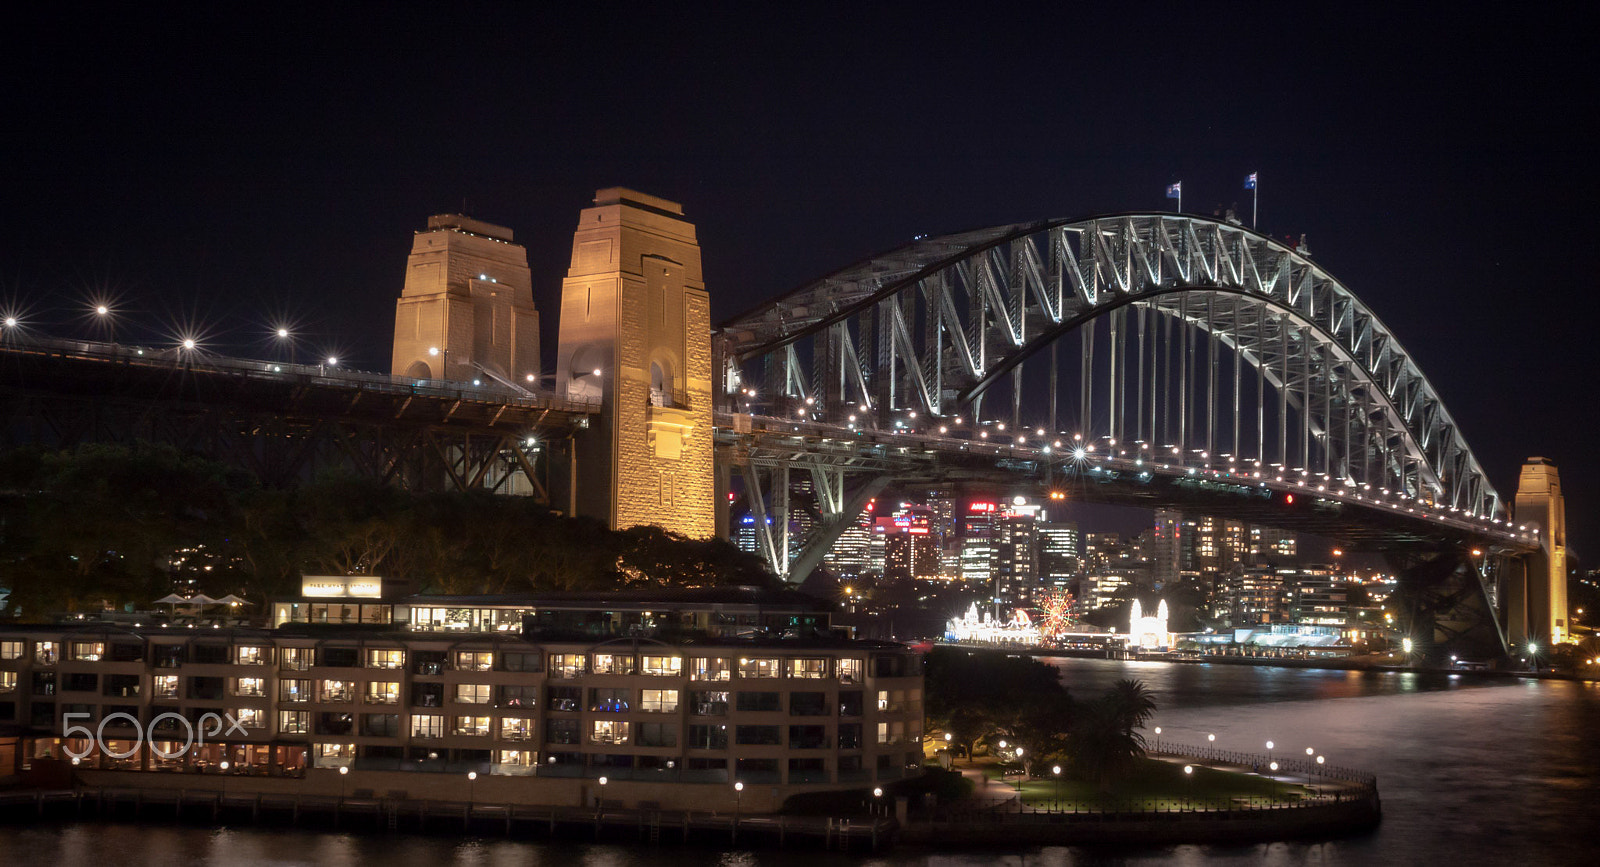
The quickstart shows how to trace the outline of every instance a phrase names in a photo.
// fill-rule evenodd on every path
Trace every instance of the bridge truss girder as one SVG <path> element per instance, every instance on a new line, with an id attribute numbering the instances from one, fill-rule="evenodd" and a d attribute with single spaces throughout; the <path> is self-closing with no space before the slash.
<path id="1" fill-rule="evenodd" d="M 1307 256 L 1243 227 L 1174 214 L 1136 214 L 1005 226 L 917 242 L 846 269 L 723 324 L 718 336 L 728 410 L 754 400 L 756 411 L 851 429 L 999 421 L 1061 434 L 1057 354 L 1071 337 L 1078 342 L 1077 434 L 1090 443 L 1111 440 L 1209 465 L 1221 453 L 1279 474 L 1308 476 L 1488 521 L 1509 520 L 1502 503 L 1436 392 L 1388 327 L 1348 289 Z M 1045 361 L 1049 400 L 1024 419 L 1024 400 L 1040 389 L 1024 379 L 1024 368 Z M 746 384 L 758 389 L 759 399 L 741 395 Z M 984 405 L 1008 397 L 997 411 Z"/>

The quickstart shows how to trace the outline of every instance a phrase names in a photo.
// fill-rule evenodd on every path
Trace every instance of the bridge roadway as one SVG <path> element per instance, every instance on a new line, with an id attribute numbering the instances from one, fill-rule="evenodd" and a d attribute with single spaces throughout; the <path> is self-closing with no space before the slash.
<path id="1" fill-rule="evenodd" d="M 813 462 L 849 472 L 888 474 L 905 483 L 939 485 L 965 481 L 1034 488 L 1037 496 L 1059 491 L 1072 501 L 1174 509 L 1194 514 L 1209 514 L 1316 535 L 1366 549 L 1477 547 L 1493 553 L 1526 553 L 1538 549 L 1538 530 L 1388 492 L 1333 485 L 1312 476 L 1286 476 L 1252 467 L 1245 471 L 1106 454 L 1104 445 L 1077 458 L 1068 437 L 1037 444 L 995 443 L 969 431 L 945 436 L 924 431 L 867 429 L 757 415 L 738 419 L 731 412 L 716 415 L 719 460 L 747 460 L 764 465 Z"/>
<path id="2" fill-rule="evenodd" d="M 511 452 L 542 495 L 531 439 L 565 436 L 600 411 L 597 403 L 569 400 L 495 383 L 419 380 L 312 365 L 216 356 L 197 351 L 39 338 L 0 341 L 0 404 L 5 410 L 3 434 L 9 446 L 29 442 L 67 446 L 87 441 L 124 441 L 138 436 L 192 447 L 217 435 L 193 428 L 203 415 L 243 436 L 296 436 L 314 444 L 332 433 L 349 457 L 372 462 L 386 479 L 401 471 L 406 452 L 424 448 L 436 458 L 464 449 L 474 453 L 445 460 L 447 475 L 461 488 L 493 481 L 483 452 Z M 743 414 L 716 413 L 718 461 L 821 463 L 836 471 L 890 476 L 905 484 L 993 483 L 1065 492 L 1071 500 L 1203 512 L 1321 536 L 1366 548 L 1480 546 L 1502 553 L 1523 553 L 1537 549 L 1537 531 L 1400 495 L 1288 477 L 1254 468 L 1244 471 L 1109 455 L 1102 450 L 1076 458 L 1067 440 L 1022 444 L 976 440 L 971 432 L 947 435 L 911 430 L 882 430 Z M 280 458 L 273 473 L 256 448 L 243 458 L 267 480 L 306 468 L 310 456 Z M 352 437 L 385 444 L 364 458 L 347 441 Z"/>
<path id="3" fill-rule="evenodd" d="M 587 424 L 599 406 L 493 383 L 418 380 L 314 365 L 225 357 L 197 351 L 7 335 L 0 343 L 0 444 L 10 447 L 28 444 L 67 448 L 90 442 L 149 441 L 167 443 L 248 469 L 267 484 L 284 484 L 334 466 L 417 487 L 429 487 L 428 479 L 443 479 L 457 487 L 500 489 L 512 476 L 523 475 L 536 493 L 544 494 L 545 483 L 535 470 L 541 440 L 560 438 Z"/>

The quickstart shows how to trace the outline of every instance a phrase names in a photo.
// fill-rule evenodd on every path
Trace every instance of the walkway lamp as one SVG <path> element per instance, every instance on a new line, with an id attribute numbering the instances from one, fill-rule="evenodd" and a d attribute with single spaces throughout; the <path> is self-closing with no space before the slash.
<path id="1" fill-rule="evenodd" d="M 1269 763 L 1274 758 L 1273 753 L 1275 746 L 1274 741 L 1268 740 L 1265 745 L 1269 755 Z"/>
<path id="2" fill-rule="evenodd" d="M 884 793 L 882 787 L 875 787 L 873 791 L 874 802 L 873 811 L 874 816 L 879 815 L 882 808 L 882 798 Z"/>
<path id="3" fill-rule="evenodd" d="M 339 773 L 341 781 L 341 804 L 346 796 L 346 779 L 349 772 L 349 768 L 346 764 L 339 767 Z"/>
<path id="4" fill-rule="evenodd" d="M 1153 731 L 1156 736 L 1156 751 L 1160 752 L 1159 738 L 1162 732 L 1162 728 L 1160 726 L 1156 726 Z"/>
<path id="5" fill-rule="evenodd" d="M 1185 765 L 1183 769 L 1186 781 L 1186 801 L 1191 810 L 1193 809 L 1192 793 L 1193 783 L 1193 765 Z"/>
<path id="6" fill-rule="evenodd" d="M 1020 798 L 1025 780 L 1027 775 L 1024 757 L 1024 749 L 1020 746 L 1016 748 L 1015 752 L 1019 762 L 1019 774 L 1017 788 Z"/>
<path id="7" fill-rule="evenodd" d="M 739 819 L 741 802 L 744 785 L 742 781 L 736 781 L 733 786 L 736 796 L 736 807 L 734 820 L 736 828 Z"/>
<path id="8" fill-rule="evenodd" d="M 1059 788 L 1062 769 L 1060 765 L 1055 765 L 1051 767 L 1054 778 L 1054 790 L 1053 807 L 1059 810 Z"/>
<path id="9" fill-rule="evenodd" d="M 469 771 L 467 775 L 469 786 L 469 812 L 475 800 L 474 793 L 475 781 L 478 775 L 476 771 Z"/>
<path id="10" fill-rule="evenodd" d="M 1269 762 L 1269 769 L 1273 772 L 1274 776 L 1272 776 L 1273 784 L 1273 796 L 1276 800 L 1278 793 L 1278 781 L 1275 775 L 1279 768 L 1279 764 L 1275 761 Z"/>

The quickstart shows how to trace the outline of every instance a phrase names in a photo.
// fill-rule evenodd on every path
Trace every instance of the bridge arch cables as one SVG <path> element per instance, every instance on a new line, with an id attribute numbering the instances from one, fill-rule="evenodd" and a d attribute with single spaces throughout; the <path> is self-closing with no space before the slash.
<path id="1" fill-rule="evenodd" d="M 723 411 L 856 432 L 937 434 L 996 442 L 1041 437 L 1066 453 L 1085 448 L 1149 458 L 1178 467 L 1239 470 L 1410 501 L 1453 517 L 1498 524 L 1510 517 L 1440 396 L 1391 329 L 1354 293 L 1304 252 L 1237 225 L 1189 215 L 1152 213 L 1014 224 L 917 241 L 841 270 L 725 322 L 715 335 Z"/>

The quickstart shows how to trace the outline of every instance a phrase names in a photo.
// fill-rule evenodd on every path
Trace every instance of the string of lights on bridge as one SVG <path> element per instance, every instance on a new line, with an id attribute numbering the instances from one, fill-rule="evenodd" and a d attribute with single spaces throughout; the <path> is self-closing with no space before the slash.
<path id="1" fill-rule="evenodd" d="M 991 437 L 989 430 L 980 422 L 976 435 L 998 455 L 1009 449 L 1011 456 L 1030 455 L 1048 460 L 1052 454 L 1065 454 L 1071 461 L 1093 473 L 1105 472 L 1106 468 L 1129 468 L 1149 480 L 1151 467 L 1166 471 L 1181 471 L 1189 477 L 1250 482 L 1269 490 L 1272 483 L 1295 488 L 1307 493 L 1353 501 L 1419 517 L 1451 520 L 1476 529 L 1502 528 L 1498 532 L 1534 542 L 1540 529 L 1497 517 L 1476 515 L 1463 508 L 1433 504 L 1427 499 L 1384 488 L 1373 494 L 1370 486 L 1346 479 L 1345 486 L 1360 490 L 1342 491 L 1327 474 L 1312 475 L 1309 470 L 1272 464 L 1264 477 L 1261 460 L 1252 461 L 1247 469 L 1211 467 L 1211 453 L 1200 449 L 1190 450 L 1205 466 L 1192 466 L 1182 460 L 1182 452 L 1178 446 L 1163 446 L 1176 458 L 1169 462 L 1157 462 L 1151 443 L 1137 442 L 1137 452 L 1131 459 L 1115 438 L 1101 437 L 1106 451 L 1097 451 L 1096 441 L 1085 442 L 1082 433 L 1071 434 L 1069 447 L 1064 431 L 1052 439 L 1043 427 L 1009 433 L 1010 443 L 997 442 L 1006 436 Z M 953 435 L 952 431 L 970 427 L 960 415 L 939 422 L 936 434 L 931 426 L 919 432 L 917 410 L 907 410 L 904 417 L 893 421 L 891 429 L 870 429 L 873 434 L 937 439 L 942 444 L 956 444 L 960 450 L 973 452 L 971 440 Z M 807 397 L 795 415 L 818 434 L 838 433 L 837 427 L 811 421 L 817 409 L 814 397 Z M 871 404 L 861 403 L 847 418 L 846 430 L 859 435 L 869 431 L 860 416 L 872 412 Z M 754 387 L 741 388 L 746 410 L 752 410 L 759 393 Z M 802 426 L 780 418 L 766 416 L 799 432 Z M 1007 424 L 995 421 L 994 432 L 1005 436 Z M 1063 492 L 1051 491 L 1050 499 L 1066 499 Z M 1219 454 L 1231 464 L 1237 464 L 1236 456 Z M 1286 489 L 1287 502 L 1293 504 L 1294 493 Z M 1041 445 L 1029 445 L 1031 435 Z"/>

